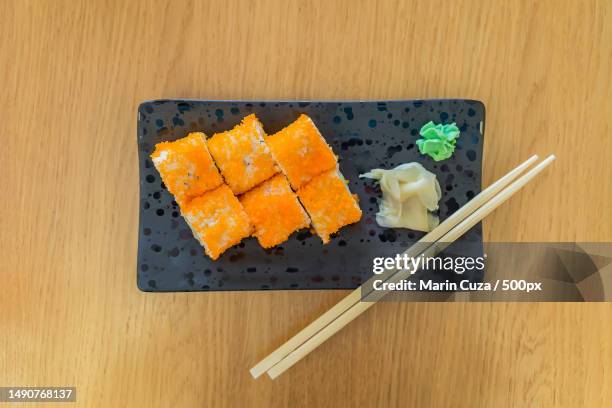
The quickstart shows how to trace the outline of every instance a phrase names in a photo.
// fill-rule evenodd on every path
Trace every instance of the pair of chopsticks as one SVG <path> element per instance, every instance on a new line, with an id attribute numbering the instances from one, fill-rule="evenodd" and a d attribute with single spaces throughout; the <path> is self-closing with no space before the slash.
<path id="1" fill-rule="evenodd" d="M 422 256 L 429 257 L 434 256 L 460 237 L 519 190 L 556 159 L 552 154 L 517 179 L 517 177 L 538 160 L 538 156 L 534 155 L 501 178 L 480 193 L 404 252 L 410 257 Z M 373 305 L 388 292 L 376 291 L 377 300 L 365 302 L 361 301 L 365 291 L 372 287 L 372 279 L 380 279 L 380 276 L 375 276 L 347 296 L 262 360 L 249 371 L 255 379 L 265 372 L 273 379 L 280 375 Z M 386 282 L 396 283 L 407 278 L 416 271 L 404 270 L 390 271 Z"/>

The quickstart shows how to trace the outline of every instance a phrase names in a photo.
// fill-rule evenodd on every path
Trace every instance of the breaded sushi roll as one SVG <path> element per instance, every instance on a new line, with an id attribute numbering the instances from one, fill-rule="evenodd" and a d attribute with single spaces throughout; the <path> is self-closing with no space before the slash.
<path id="1" fill-rule="evenodd" d="M 228 131 L 215 134 L 207 141 L 208 147 L 227 184 L 236 195 L 244 193 L 275 174 L 280 170 L 276 164 L 264 139 L 265 134 L 262 125 L 255 115 L 251 114 L 244 118 L 240 124 Z"/>
<path id="2" fill-rule="evenodd" d="M 292 123 L 277 133 L 266 138 L 266 142 L 270 148 L 273 156 L 287 177 L 293 189 L 297 190 L 316 176 L 337 166 L 337 159 L 331 148 L 326 142 L 313 122 L 307 115 L 302 114 Z"/>
<path id="3" fill-rule="evenodd" d="M 221 186 L 198 197 L 193 199 L 183 207 L 181 207 L 181 211 L 196 238 L 204 248 L 206 253 L 211 259 L 216 260 L 225 250 L 238 243 L 244 238 L 250 236 L 252 232 L 252 226 L 247 215 L 239 201 L 227 185 L 223 184 Z"/>
<path id="4" fill-rule="evenodd" d="M 302 207 L 284 175 L 278 174 L 242 195 L 239 199 L 255 229 L 254 234 L 262 247 L 269 248 L 282 243 L 294 232 L 310 225 L 310 219 Z"/>
<path id="5" fill-rule="evenodd" d="M 212 159 L 205 142 L 206 136 L 202 133 L 194 132 L 181 139 L 171 142 L 164 142 L 156 144 L 155 149 L 151 156 L 153 162 L 169 192 L 173 194 L 177 203 L 182 206 L 191 199 L 220 186 L 223 182 L 222 178 Z"/>
<path id="6" fill-rule="evenodd" d="M 345 180 L 335 168 L 323 173 L 315 177 L 301 188 L 297 192 L 299 198 L 310 217 L 314 228 L 316 232 L 325 244 L 329 242 L 330 236 L 344 226 L 357 222 L 361 219 L 362 213 L 356 199 L 350 192 Z"/>

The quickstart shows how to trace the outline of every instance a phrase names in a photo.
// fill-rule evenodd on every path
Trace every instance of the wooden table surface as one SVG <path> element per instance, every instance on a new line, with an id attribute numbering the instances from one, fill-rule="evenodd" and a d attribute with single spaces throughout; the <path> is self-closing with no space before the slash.
<path id="1" fill-rule="evenodd" d="M 612 405 L 612 304 L 447 304 L 391 303 L 377 305 L 277 380 L 252 380 L 247 369 L 346 294 L 342 291 L 142 294 L 136 287 L 135 276 L 139 200 L 135 110 L 141 101 L 156 98 L 245 99 L 376 99 L 459 97 L 482 99 L 487 108 L 484 172 L 485 186 L 533 153 L 558 155 L 555 165 L 485 221 L 485 235 L 488 240 L 612 241 L 612 3 L 608 1 L 282 1 L 55 1 L 5 0 L 0 3 L 0 161 L 2 168 L 0 219 L 0 385 L 76 385 L 79 405 L 90 407 L 247 406 L 489 406 L 608 406 Z"/>

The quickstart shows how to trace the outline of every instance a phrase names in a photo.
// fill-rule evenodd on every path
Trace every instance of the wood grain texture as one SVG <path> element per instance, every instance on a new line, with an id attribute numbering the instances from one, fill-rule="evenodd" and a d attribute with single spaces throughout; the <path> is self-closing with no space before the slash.
<path id="1" fill-rule="evenodd" d="M 484 184 L 490 183 L 533 153 L 555 153 L 559 159 L 554 166 L 485 221 L 485 236 L 489 240 L 612 241 L 612 65 L 612 3 L 608 1 L 282 1 L 57 1 L 5 0 L 0 3 L 0 162 L 3 170 L 0 211 L 0 385 L 76 385 L 79 405 L 90 407 L 245 406 L 542 406 L 612 406 L 612 304 L 379 304 L 276 381 L 250 379 L 248 368 L 343 296 L 345 292 L 291 292 L 143 294 L 135 284 L 138 209 L 136 131 L 136 107 L 141 100 L 157 98 L 313 99 L 466 97 L 484 100 L 487 107 Z"/>

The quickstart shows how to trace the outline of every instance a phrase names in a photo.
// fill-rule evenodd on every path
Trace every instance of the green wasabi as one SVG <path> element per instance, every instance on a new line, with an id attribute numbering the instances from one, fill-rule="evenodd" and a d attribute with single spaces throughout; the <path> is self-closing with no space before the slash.
<path id="1" fill-rule="evenodd" d="M 422 138 L 417 140 L 416 143 L 421 154 L 429 156 L 436 161 L 439 161 L 447 159 L 452 156 L 455 149 L 456 140 L 459 136 L 460 132 L 455 123 L 447 125 L 438 124 L 437 125 L 430 121 L 420 129 L 420 134 Z"/>

